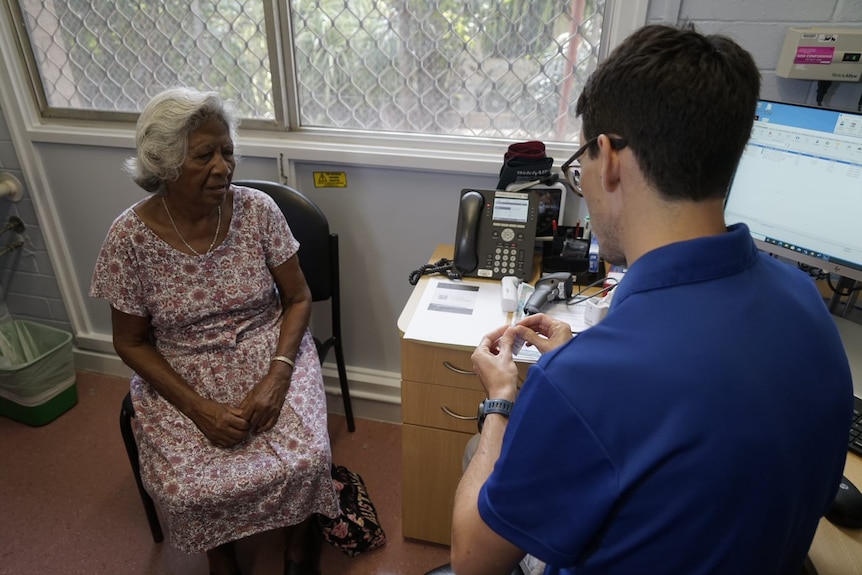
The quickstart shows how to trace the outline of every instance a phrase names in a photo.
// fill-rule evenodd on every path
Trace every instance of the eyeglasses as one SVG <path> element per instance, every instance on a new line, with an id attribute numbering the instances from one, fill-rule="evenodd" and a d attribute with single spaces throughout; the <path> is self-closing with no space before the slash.
<path id="1" fill-rule="evenodd" d="M 578 160 L 589 148 L 597 143 L 599 135 L 584 143 L 561 167 L 561 171 L 565 178 L 572 188 L 573 192 L 580 197 L 584 197 L 581 186 L 581 179 L 580 164 Z M 620 150 L 627 146 L 627 140 L 620 138 L 610 138 L 611 149 Z"/>

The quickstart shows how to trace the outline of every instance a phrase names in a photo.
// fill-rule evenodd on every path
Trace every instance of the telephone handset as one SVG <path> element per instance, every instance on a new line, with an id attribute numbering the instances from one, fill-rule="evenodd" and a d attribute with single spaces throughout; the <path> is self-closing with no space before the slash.
<path id="1" fill-rule="evenodd" d="M 455 244 L 454 267 L 464 277 L 476 277 L 499 279 L 505 276 L 515 276 L 523 280 L 529 280 L 532 273 L 533 256 L 538 208 L 538 196 L 530 192 L 510 192 L 499 190 L 480 190 L 464 189 L 461 194 Z"/>
<path id="2" fill-rule="evenodd" d="M 476 249 L 477 245 L 480 219 L 486 199 L 477 191 L 473 190 L 464 190 L 460 201 L 458 222 L 456 232 L 456 239 L 454 259 L 454 265 L 458 271 L 465 275 L 477 269 L 479 261 Z"/>

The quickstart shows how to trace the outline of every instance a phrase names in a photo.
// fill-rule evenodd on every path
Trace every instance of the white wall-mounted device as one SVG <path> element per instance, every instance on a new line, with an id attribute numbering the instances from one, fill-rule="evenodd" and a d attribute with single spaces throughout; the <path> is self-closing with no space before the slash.
<path id="1" fill-rule="evenodd" d="M 7 197 L 16 202 L 23 198 L 23 190 L 19 181 L 12 174 L 6 173 L 0 173 L 0 198 Z"/>
<path id="2" fill-rule="evenodd" d="M 777 75 L 786 78 L 812 80 L 858 82 L 862 77 L 862 28 L 789 28 L 786 33 L 776 70 Z"/>

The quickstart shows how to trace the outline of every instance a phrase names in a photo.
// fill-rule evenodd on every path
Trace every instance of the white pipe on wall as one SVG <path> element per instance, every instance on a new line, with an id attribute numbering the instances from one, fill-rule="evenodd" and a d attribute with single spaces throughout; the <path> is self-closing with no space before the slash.
<path id="1" fill-rule="evenodd" d="M 23 195 L 23 190 L 20 181 L 9 173 L 0 173 L 0 198 L 7 197 L 16 202 L 22 199 Z"/>

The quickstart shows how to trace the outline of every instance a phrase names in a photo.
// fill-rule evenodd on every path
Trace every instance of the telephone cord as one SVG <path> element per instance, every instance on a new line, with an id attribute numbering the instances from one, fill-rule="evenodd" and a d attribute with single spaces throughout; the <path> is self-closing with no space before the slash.
<path id="1" fill-rule="evenodd" d="M 445 273 L 450 280 L 460 280 L 461 276 L 453 267 L 453 261 L 445 258 L 442 258 L 434 263 L 421 266 L 418 270 L 415 270 L 410 273 L 409 280 L 410 285 L 416 285 L 420 279 L 422 275 L 427 275 L 437 273 Z"/>

